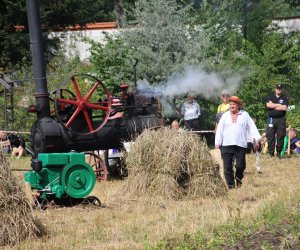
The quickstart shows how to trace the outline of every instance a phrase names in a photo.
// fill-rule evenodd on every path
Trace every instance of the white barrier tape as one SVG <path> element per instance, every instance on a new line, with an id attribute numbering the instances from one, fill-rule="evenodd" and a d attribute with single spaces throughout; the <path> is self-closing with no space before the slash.
<path id="1" fill-rule="evenodd" d="M 7 131 L 1 130 L 0 132 L 6 133 L 21 134 L 30 134 L 30 132 L 24 131 Z"/>
<path id="2" fill-rule="evenodd" d="M 24 131 L 8 131 L 0 130 L 0 132 L 8 133 L 23 134 L 30 134 L 30 132 Z M 195 133 L 215 133 L 215 130 L 202 130 L 198 131 L 190 131 L 188 132 Z M 265 131 L 265 129 L 257 129 L 260 131 Z M 300 129 L 296 128 L 299 132 Z"/>

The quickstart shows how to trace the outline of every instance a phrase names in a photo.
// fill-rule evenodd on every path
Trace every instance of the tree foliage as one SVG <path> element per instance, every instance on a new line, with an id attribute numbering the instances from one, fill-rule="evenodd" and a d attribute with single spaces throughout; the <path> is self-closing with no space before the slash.
<path id="1" fill-rule="evenodd" d="M 272 18 L 298 14 L 300 7 L 299 1 L 291 0 L 231 0 L 227 1 L 215 0 L 194 1 L 190 0 L 136 0 L 119 0 L 77 1 L 71 0 L 48 2 L 41 0 L 41 10 L 42 22 L 46 28 L 50 29 L 58 25 L 63 27 L 76 24 L 83 25 L 90 22 L 110 20 L 115 17 L 125 28 L 118 37 L 107 37 L 106 43 L 92 42 L 92 68 L 82 68 L 84 72 L 93 72 L 108 85 L 113 92 L 117 91 L 116 86 L 124 80 L 133 86 L 135 79 L 135 69 L 137 79 L 145 78 L 152 84 L 157 84 L 163 81 L 173 73 L 182 71 L 186 65 L 200 65 L 210 71 L 227 72 L 234 72 L 240 75 L 243 80 L 237 93 L 244 101 L 245 107 L 253 117 L 257 117 L 259 121 L 259 127 L 263 127 L 266 114 L 264 99 L 273 90 L 275 83 L 280 82 L 285 84 L 290 103 L 296 105 L 295 111 L 288 112 L 288 122 L 293 126 L 298 126 L 297 122 L 300 118 L 297 106 L 300 100 L 298 91 L 300 87 L 300 58 L 299 33 L 284 33 L 270 27 Z M 2 39 L 0 46 L 2 53 L 0 57 L 0 67 L 4 67 L 28 62 L 29 54 L 28 36 L 27 31 L 15 31 L 14 25 L 27 25 L 25 1 L 15 1 L 3 0 L 0 10 L 0 32 Z M 50 63 L 51 72 L 59 72 L 63 75 L 75 68 L 77 72 L 81 71 L 82 65 L 76 60 L 70 63 L 59 64 L 58 60 Z M 215 112 L 216 100 L 205 101 L 199 98 L 206 121 L 213 121 Z M 208 122 L 205 128 L 211 128 L 212 122 Z M 126 14 L 127 22 L 123 21 Z M 58 79 L 52 82 L 57 83 Z"/>
<path id="2" fill-rule="evenodd" d="M 0 68 L 15 68 L 31 61 L 30 58 L 28 27 L 26 9 L 26 1 L 20 0 L 13 1 L 9 0 L 2 0 L 0 7 L 0 34 L 1 38 L 0 49 L 2 52 L 0 58 Z M 112 1 L 98 0 L 63 0 L 65 1 L 58 0 L 52 1 L 49 5 L 49 1 L 41 0 L 40 4 L 41 22 L 44 28 L 44 31 L 50 30 L 57 26 L 64 27 L 77 24 L 82 25 L 92 22 L 114 20 L 114 13 L 113 15 L 114 4 Z M 21 30 L 16 30 L 15 26 L 22 26 L 25 28 Z"/>
<path id="3" fill-rule="evenodd" d="M 93 70 L 96 74 L 109 88 L 112 92 L 116 93 L 119 91 L 118 86 L 125 80 L 132 83 L 134 80 L 133 70 L 133 66 L 135 62 L 131 62 L 129 57 L 129 53 L 127 48 L 123 46 L 124 44 L 122 37 L 116 37 L 116 38 L 106 35 L 106 42 L 105 44 L 94 42 L 96 41 L 90 41 L 92 45 L 91 52 L 91 62 L 93 65 Z"/>
<path id="4" fill-rule="evenodd" d="M 174 72 L 179 72 L 188 64 L 201 64 L 206 56 L 209 42 L 203 30 L 191 25 L 191 18 L 187 15 L 187 9 L 179 5 L 173 0 L 166 1 L 162 0 L 153 1 L 139 0 L 136 4 L 133 15 L 135 18 L 135 26 L 122 31 L 119 38 L 115 41 L 113 54 L 117 53 L 121 54 L 123 65 L 126 72 L 137 62 L 136 73 L 138 79 L 145 79 L 154 84 L 163 81 Z M 109 62 L 106 66 L 102 64 L 96 65 L 97 72 L 106 71 L 111 72 L 113 62 Z M 97 49 L 94 45 L 92 49 L 92 54 L 95 61 L 103 60 L 107 55 L 97 53 Z M 113 40 L 109 40 L 107 45 L 98 44 L 99 48 L 102 51 L 105 45 L 108 49 L 112 46 Z M 115 76 L 125 77 L 119 70 Z M 117 58 L 116 64 L 120 61 Z"/>
<path id="5" fill-rule="evenodd" d="M 286 34 L 278 32 L 268 32 L 264 34 L 262 46 L 259 50 L 252 45 L 252 48 L 247 47 L 246 52 L 245 50 L 247 58 L 245 59 L 252 68 L 251 75 L 245 80 L 240 91 L 241 97 L 246 101 L 248 109 L 252 115 L 260 119 L 260 126 L 263 126 L 266 114 L 265 109 L 265 97 L 273 91 L 276 83 L 282 83 L 286 86 L 286 90 L 290 100 L 288 101 L 292 104 L 299 104 L 300 100 L 298 92 L 300 85 L 300 68 L 299 70 L 300 60 L 299 33 L 292 33 Z"/>
<path id="6" fill-rule="evenodd" d="M 194 12 L 182 7 L 174 1 L 154 1 L 138 0 L 133 13 L 136 25 L 132 28 L 125 30 L 117 40 L 112 39 L 105 45 L 93 45 L 93 55 L 99 66 L 94 65 L 103 76 L 107 72 L 115 72 L 112 78 L 127 77 L 132 80 L 130 76 L 130 61 L 138 60 L 137 77 L 146 79 L 153 84 L 159 83 L 174 72 L 180 72 L 185 65 L 205 65 L 207 70 L 237 72 L 243 80 L 237 94 L 244 99 L 245 107 L 253 117 L 259 118 L 259 128 L 264 126 L 266 113 L 265 106 L 265 97 L 274 90 L 275 83 L 280 82 L 286 84 L 291 103 L 299 103 L 297 92 L 299 88 L 299 57 L 300 53 L 298 33 L 282 33 L 275 29 L 270 29 L 271 18 L 275 16 L 282 16 L 293 14 L 292 3 L 296 7 L 294 2 L 279 0 L 240 0 L 220 1 L 216 0 L 202 1 L 200 12 Z M 213 104 L 214 100 L 207 102 L 200 101 L 204 110 L 211 110 L 203 113 L 208 120 L 213 120 L 214 109 L 205 106 Z M 121 53 L 122 63 L 115 57 L 106 58 L 115 53 Z M 115 67 L 115 71 L 109 71 Z M 201 27 L 199 30 L 194 27 Z M 104 61 L 104 65 L 99 62 Z"/>

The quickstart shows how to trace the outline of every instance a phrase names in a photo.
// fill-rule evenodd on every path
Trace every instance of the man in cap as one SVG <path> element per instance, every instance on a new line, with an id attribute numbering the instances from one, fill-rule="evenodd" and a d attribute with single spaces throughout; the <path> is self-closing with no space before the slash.
<path id="1" fill-rule="evenodd" d="M 266 102 L 267 112 L 268 116 L 267 127 L 268 153 L 272 157 L 274 156 L 275 148 L 275 142 L 277 137 L 276 151 L 279 158 L 281 157 L 280 153 L 282 150 L 284 143 L 284 139 L 286 132 L 286 111 L 288 107 L 288 99 L 283 93 L 283 85 L 280 83 L 275 85 L 275 92 L 267 97 Z"/>
<path id="2" fill-rule="evenodd" d="M 254 122 L 247 111 L 241 110 L 242 102 L 240 98 L 236 96 L 231 96 L 229 99 L 230 106 L 228 111 L 223 114 L 218 124 L 215 137 L 215 147 L 220 148 L 224 166 L 224 175 L 229 189 L 236 187 L 240 187 L 242 184 L 242 180 L 244 175 L 244 171 L 246 167 L 246 160 L 247 140 L 249 135 L 253 139 L 257 142 L 257 146 L 258 148 L 258 143 L 261 137 L 258 131 Z M 234 158 L 236 162 L 235 166 L 236 170 L 234 174 L 233 166 L 233 162 Z"/>

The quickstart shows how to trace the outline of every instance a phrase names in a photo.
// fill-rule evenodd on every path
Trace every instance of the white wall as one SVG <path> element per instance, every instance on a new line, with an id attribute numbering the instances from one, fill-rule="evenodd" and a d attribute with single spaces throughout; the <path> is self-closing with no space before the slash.
<path id="1" fill-rule="evenodd" d="M 89 50 L 91 46 L 88 42 L 83 41 L 84 38 L 88 38 L 93 40 L 97 42 L 105 43 L 105 33 L 112 35 L 116 34 L 120 31 L 117 29 L 107 29 L 105 30 L 81 30 L 69 31 L 55 32 L 51 32 L 49 35 L 50 38 L 57 37 L 61 39 L 62 43 L 62 49 L 65 53 L 67 57 L 72 58 L 79 54 L 79 56 L 82 62 L 83 61 L 88 60 L 90 56 L 90 52 Z"/>
<path id="2" fill-rule="evenodd" d="M 281 31 L 285 33 L 294 32 L 299 32 L 300 30 L 300 16 L 299 18 L 295 18 L 283 20 L 277 20 L 277 19 L 272 21 L 272 23 L 278 25 L 280 27 Z"/>

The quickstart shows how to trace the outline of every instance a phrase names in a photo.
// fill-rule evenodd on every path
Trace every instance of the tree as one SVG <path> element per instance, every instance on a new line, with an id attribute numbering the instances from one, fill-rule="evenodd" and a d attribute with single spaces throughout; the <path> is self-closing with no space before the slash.
<path id="1" fill-rule="evenodd" d="M 90 41 L 92 45 L 91 52 L 91 62 L 93 66 L 93 70 L 97 75 L 113 93 L 118 93 L 119 89 L 118 86 L 125 80 L 132 83 L 134 80 L 133 72 L 133 68 L 132 64 L 135 62 L 130 62 L 130 59 L 128 49 L 124 46 L 124 42 L 122 37 L 110 37 L 107 33 L 106 38 L 106 42 L 105 44 L 94 42 L 96 41 Z"/>
<path id="2" fill-rule="evenodd" d="M 246 102 L 246 106 L 249 112 L 260 120 L 260 126 L 263 126 L 265 118 L 265 97 L 272 91 L 274 91 L 275 84 L 279 82 L 284 84 L 288 93 L 290 104 L 298 104 L 300 101 L 298 91 L 300 87 L 300 71 L 299 67 L 300 59 L 300 48 L 299 44 L 300 38 L 300 33 L 291 33 L 287 34 L 274 31 L 264 34 L 262 47 L 259 50 L 252 45 L 248 43 L 245 49 L 246 55 L 244 59 L 248 64 L 252 72 L 245 80 L 239 94 Z"/>
<path id="3" fill-rule="evenodd" d="M 198 65 L 204 61 L 210 41 L 206 38 L 205 32 L 199 27 L 191 26 L 192 19 L 187 14 L 188 10 L 177 4 L 175 0 L 170 0 L 166 1 L 162 0 L 152 1 L 140 0 L 136 2 L 136 7 L 134 10 L 134 16 L 136 20 L 136 25 L 123 31 L 121 35 L 124 40 L 124 46 L 128 49 L 130 57 L 133 61 L 137 60 L 137 78 L 141 79 L 145 78 L 153 84 L 163 81 L 174 72 L 180 72 L 187 65 Z"/>
<path id="4" fill-rule="evenodd" d="M 0 59 L 0 68 L 5 68 L 23 61 L 24 59 L 28 59 L 29 53 L 29 38 L 27 34 L 23 31 L 16 31 L 15 26 L 26 23 L 26 10 L 25 1 L 13 1 L 3 0 L 0 6 L 0 33 L 1 39 L 0 48 L 1 52 Z"/>
<path id="5" fill-rule="evenodd" d="M 228 1 L 212 0 L 203 3 L 203 10 L 206 12 L 203 18 L 209 28 L 217 27 L 217 29 L 221 29 L 221 31 L 225 29 L 230 30 L 239 28 L 245 39 L 253 43 L 257 46 L 260 46 L 262 41 L 262 36 L 271 23 L 273 17 L 281 17 L 295 14 L 294 10 L 290 6 L 286 1 L 282 0 L 230 0 Z"/>
<path id="6" fill-rule="evenodd" d="M 205 28 L 210 37 L 211 42 L 210 53 L 215 59 L 215 63 L 214 68 L 219 71 L 230 68 L 240 73 L 244 78 L 237 94 L 244 100 L 246 108 L 252 116 L 258 118 L 260 127 L 264 127 L 266 110 L 265 109 L 265 98 L 274 88 L 275 83 L 278 81 L 286 83 L 291 103 L 299 103 L 298 96 L 295 91 L 299 90 L 299 56 L 300 52 L 299 47 L 299 34 L 295 33 L 284 34 L 270 28 L 271 18 L 275 16 L 285 16 L 294 12 L 283 0 L 273 1 L 265 0 L 261 1 L 251 0 L 239 0 L 223 1 L 213 0 L 204 2 L 202 9 L 205 13 L 201 13 L 201 17 Z"/>
<path id="7" fill-rule="evenodd" d="M 26 1 L 20 0 L 13 1 L 9 0 L 2 0 L 0 7 L 0 33 L 1 39 L 0 48 L 1 52 L 0 59 L 0 68 L 15 68 L 30 61 L 29 39 L 26 10 Z M 41 0 L 40 7 L 41 5 L 41 22 L 43 25 L 45 32 L 52 29 L 57 26 L 64 27 L 77 24 L 82 25 L 92 22 L 113 20 L 113 9 L 114 5 L 111 1 L 103 0 L 65 0 L 63 1 L 59 0 L 51 1 L 51 5 L 47 0 Z M 18 30 L 16 30 L 15 26 L 22 26 L 25 28 Z"/>

